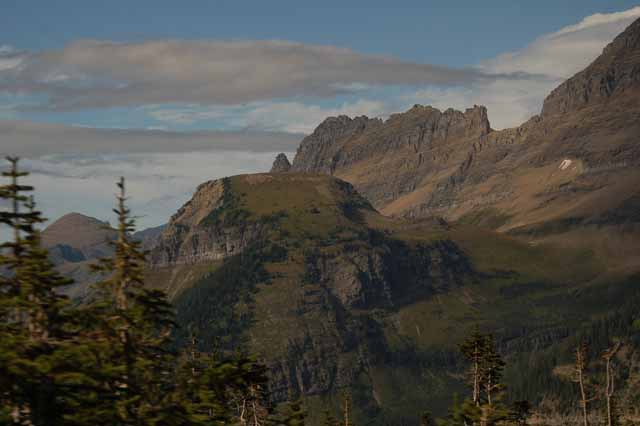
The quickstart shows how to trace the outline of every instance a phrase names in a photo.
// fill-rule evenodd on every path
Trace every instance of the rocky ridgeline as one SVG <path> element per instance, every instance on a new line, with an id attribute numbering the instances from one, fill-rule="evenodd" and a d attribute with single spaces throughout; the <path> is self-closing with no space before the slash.
<path id="1" fill-rule="evenodd" d="M 463 112 L 450 109 L 443 112 L 435 108 L 416 105 L 405 113 L 392 115 L 387 121 L 360 116 L 352 119 L 346 116 L 330 117 L 320 124 L 312 134 L 304 138 L 297 151 L 292 167 L 292 171 L 332 174 L 336 171 L 373 156 L 396 150 L 401 147 L 410 146 L 416 155 L 423 149 L 448 139 L 480 137 L 489 133 L 490 127 L 485 106 L 476 106 Z"/>
<path id="2" fill-rule="evenodd" d="M 519 127 L 496 131 L 491 129 L 486 108 L 478 105 L 463 112 L 450 109 L 445 111 L 418 105 L 403 113 L 393 115 L 387 120 L 342 116 L 328 118 L 301 142 L 292 165 L 291 171 L 329 174 L 348 181 L 384 214 L 417 217 L 436 215 L 455 220 L 488 210 L 504 219 L 500 223 L 504 230 L 536 221 L 541 217 L 558 218 L 563 216 L 603 214 L 602 210 L 615 210 L 629 194 L 629 187 L 621 187 L 640 162 L 640 147 L 637 143 L 640 127 L 640 19 L 615 39 L 591 65 L 562 84 L 546 98 L 541 114 L 533 117 Z M 582 189 L 557 195 L 552 190 L 560 185 Z M 558 168 L 568 159 L 574 166 L 557 173 Z M 581 206 L 581 211 L 572 213 L 568 205 Z M 539 209 L 537 216 L 529 213 L 534 209 Z M 618 197 L 609 197 L 613 191 Z"/>

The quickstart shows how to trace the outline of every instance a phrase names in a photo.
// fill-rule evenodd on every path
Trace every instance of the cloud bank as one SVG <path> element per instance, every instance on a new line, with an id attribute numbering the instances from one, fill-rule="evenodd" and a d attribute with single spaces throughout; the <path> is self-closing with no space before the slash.
<path id="1" fill-rule="evenodd" d="M 0 68 L 0 91 L 47 94 L 49 100 L 38 108 L 57 110 L 127 106 L 164 103 L 234 104 L 295 96 L 331 96 L 360 89 L 369 85 L 454 85 L 510 77 L 506 75 L 495 76 L 478 69 L 459 69 L 443 66 L 402 61 L 394 58 L 364 54 L 340 47 L 313 45 L 284 41 L 201 41 L 159 40 L 134 43 L 121 43 L 85 40 L 72 43 L 62 49 L 26 54 L 7 53 Z"/>
<path id="2" fill-rule="evenodd" d="M 75 155 L 143 153 L 180 153 L 198 151 L 239 151 L 260 153 L 265 152 L 289 152 L 294 150 L 303 136 L 295 134 L 278 132 L 224 131 L 175 132 L 160 130 L 132 129 L 106 129 L 39 123 L 11 120 L 0 120 L 0 156 L 13 155 L 32 158 L 56 154 Z"/>
<path id="3" fill-rule="evenodd" d="M 404 61 L 395 58 L 365 54 L 335 46 L 312 45 L 287 41 L 156 40 L 134 43 L 85 40 L 72 43 L 61 49 L 38 52 L 26 52 L 0 45 L 0 93 L 28 94 L 40 99 L 0 111 L 5 118 L 15 117 L 14 110 L 45 110 L 58 111 L 155 105 L 148 113 L 156 121 L 170 125 L 223 121 L 232 128 L 277 131 L 309 132 L 327 115 L 339 114 L 384 116 L 417 102 L 461 109 L 474 104 L 486 104 L 494 127 L 501 128 L 518 125 L 539 110 L 546 94 L 563 80 L 583 68 L 599 54 L 604 46 L 640 15 L 640 6 L 621 12 L 591 15 L 581 21 L 540 37 L 521 50 L 505 53 L 465 69 Z M 376 88 L 397 88 L 395 96 L 377 96 Z M 342 98 L 332 106 L 322 106 L 318 99 L 327 99 L 334 96 Z"/>
<path id="4" fill-rule="evenodd" d="M 304 134 L 311 133 L 316 126 L 329 116 L 351 115 L 385 116 L 388 112 L 384 100 L 371 100 L 361 99 L 350 102 L 345 102 L 334 107 L 329 107 L 303 103 L 298 101 L 280 102 L 256 102 L 244 105 L 227 107 L 215 106 L 187 106 L 175 108 L 157 107 L 148 109 L 148 114 L 160 121 L 170 124 L 191 124 L 212 119 L 221 121 L 231 128 L 250 129 L 261 131 L 296 133 Z"/>

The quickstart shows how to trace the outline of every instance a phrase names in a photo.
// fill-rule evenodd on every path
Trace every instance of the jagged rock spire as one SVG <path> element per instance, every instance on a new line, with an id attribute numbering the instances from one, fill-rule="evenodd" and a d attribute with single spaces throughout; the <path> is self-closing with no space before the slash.
<path id="1" fill-rule="evenodd" d="M 277 154 L 277 156 L 271 168 L 270 173 L 284 173 L 289 172 L 291 168 L 291 164 L 287 157 L 284 153 Z"/>

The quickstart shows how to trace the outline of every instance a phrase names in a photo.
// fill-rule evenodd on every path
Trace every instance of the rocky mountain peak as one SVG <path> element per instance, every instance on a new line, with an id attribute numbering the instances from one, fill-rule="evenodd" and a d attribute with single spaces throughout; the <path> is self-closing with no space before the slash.
<path id="1" fill-rule="evenodd" d="M 326 119 L 316 128 L 311 136 L 323 140 L 327 140 L 349 134 L 353 135 L 363 131 L 368 125 L 375 123 L 380 123 L 383 121 L 379 119 L 371 119 L 364 115 L 352 118 L 345 115 L 341 115 L 336 117 L 329 117 Z"/>
<path id="2" fill-rule="evenodd" d="M 469 134 L 473 134 L 484 135 L 490 132 L 491 128 L 486 107 L 479 105 L 475 105 L 471 108 L 468 108 L 463 112 L 450 108 L 444 111 L 438 109 L 431 106 L 424 106 L 416 103 L 412 108 L 404 112 L 391 115 L 385 124 L 404 124 L 415 121 L 419 123 L 434 123 L 438 122 L 447 126 L 457 126 L 461 124 L 467 129 Z"/>
<path id="3" fill-rule="evenodd" d="M 284 173 L 289 172 L 291 168 L 291 164 L 287 157 L 285 153 L 281 153 L 277 155 L 277 156 L 271 168 L 270 173 Z"/>
<path id="4" fill-rule="evenodd" d="M 565 113 L 577 110 L 594 103 L 605 101 L 609 98 L 623 93 L 633 88 L 640 89 L 640 18 L 619 35 L 604 49 L 602 54 L 586 68 L 557 87 L 544 101 L 542 112 L 543 117 Z"/>

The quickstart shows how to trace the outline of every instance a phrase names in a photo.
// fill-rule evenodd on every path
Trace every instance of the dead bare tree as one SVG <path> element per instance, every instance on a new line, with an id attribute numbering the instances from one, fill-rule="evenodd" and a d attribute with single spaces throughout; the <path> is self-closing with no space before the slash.
<path id="1" fill-rule="evenodd" d="M 344 421 L 343 425 L 346 426 L 353 426 L 353 425 L 350 419 L 351 411 L 351 397 L 349 393 L 345 392 L 343 396 L 343 421 Z"/>
<path id="2" fill-rule="evenodd" d="M 607 426 L 614 426 L 616 422 L 615 422 L 613 414 L 612 401 L 615 390 L 615 375 L 614 368 L 612 365 L 612 359 L 619 350 L 621 346 L 621 342 L 617 342 L 615 345 L 605 351 L 602 356 L 606 364 L 606 379 L 605 388 L 606 410 Z"/>
<path id="3" fill-rule="evenodd" d="M 588 403 L 594 400 L 594 397 L 589 398 L 588 396 L 586 380 L 586 371 L 588 364 L 588 346 L 583 342 L 578 345 L 575 354 L 575 376 L 574 381 L 578 384 L 580 393 L 580 406 L 582 410 L 583 424 L 585 426 L 589 426 L 588 411 Z"/>

